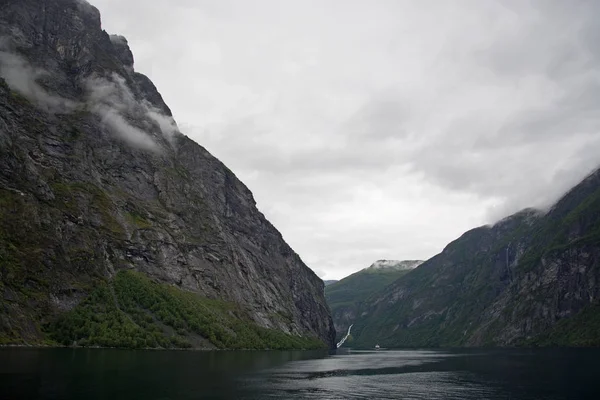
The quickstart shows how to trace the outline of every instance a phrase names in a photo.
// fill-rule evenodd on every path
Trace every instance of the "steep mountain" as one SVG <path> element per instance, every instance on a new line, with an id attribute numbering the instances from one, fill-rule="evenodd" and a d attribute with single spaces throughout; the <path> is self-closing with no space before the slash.
<path id="1" fill-rule="evenodd" d="M 422 263 L 422 261 L 414 260 L 401 261 L 393 260 L 378 260 L 368 267 L 325 287 L 325 295 L 331 311 L 338 336 L 344 336 L 348 328 L 356 319 L 358 315 L 357 311 L 361 303 L 365 301 L 368 297 L 378 292 L 394 281 L 412 270 Z"/>
<path id="2" fill-rule="evenodd" d="M 392 284 L 363 304 L 353 327 L 354 346 L 372 347 L 376 342 L 385 347 L 402 346 L 500 346 L 525 345 L 600 345 L 600 303 L 600 171 L 596 171 L 571 190 L 546 213 L 530 209 L 522 211 L 495 224 L 471 230 L 447 246 L 442 252 Z"/>
<path id="3" fill-rule="evenodd" d="M 332 346 L 335 333 L 323 292 L 323 283 L 302 261 L 257 208 L 252 194 L 223 163 L 179 131 L 170 111 L 150 79 L 134 70 L 134 59 L 125 39 L 102 31 L 99 11 L 83 0 L 0 0 L 0 297 L 0 343 L 59 343 L 139 347 L 270 348 Z"/>
<path id="4" fill-rule="evenodd" d="M 324 285 L 327 286 L 332 284 L 338 282 L 338 280 L 324 280 Z"/>

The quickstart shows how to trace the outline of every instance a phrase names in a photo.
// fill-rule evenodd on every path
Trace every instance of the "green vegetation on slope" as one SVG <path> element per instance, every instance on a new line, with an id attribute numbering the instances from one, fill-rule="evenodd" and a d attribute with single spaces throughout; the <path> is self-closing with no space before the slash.
<path id="1" fill-rule="evenodd" d="M 455 263 L 452 268 L 452 272 L 439 276 L 432 267 L 438 263 L 439 256 L 427 262 L 412 272 L 400 278 L 394 283 L 408 293 L 429 293 L 425 295 L 398 299 L 393 307 L 386 301 L 379 304 L 377 308 L 370 308 L 370 301 L 359 312 L 369 311 L 367 318 L 359 318 L 353 329 L 355 337 L 351 347 L 360 348 L 371 348 L 377 343 L 385 347 L 451 347 L 462 346 L 466 338 L 465 331 L 470 331 L 470 322 L 484 311 L 485 306 L 499 289 L 495 279 L 488 279 L 499 271 L 493 271 L 493 265 L 470 248 L 472 234 L 477 236 L 479 232 L 472 232 L 452 244 L 450 250 Z M 474 290 L 455 290 L 461 287 Z M 386 288 L 379 293 L 387 293 Z M 474 248 L 480 247 L 477 243 Z"/>
<path id="2" fill-rule="evenodd" d="M 534 338 L 523 342 L 525 346 L 568 346 L 585 347 L 600 346 L 600 303 L 595 303 L 586 307 L 574 316 L 560 320 L 551 330 L 540 335 Z"/>
<path id="3" fill-rule="evenodd" d="M 298 349 L 325 348 L 324 343 L 315 338 L 300 337 L 286 334 L 280 331 L 260 327 L 250 320 L 240 308 L 232 303 L 216 300 L 210 300 L 168 285 L 153 282 L 143 274 L 131 271 L 120 271 L 111 282 L 100 285 L 90 296 L 74 309 L 60 317 L 57 321 L 47 326 L 47 330 L 51 338 L 64 345 L 97 346 L 136 348 L 188 348 L 193 346 L 191 342 L 207 340 L 219 349 Z"/>
<path id="4" fill-rule="evenodd" d="M 365 269 L 351 275 L 339 281 L 325 287 L 326 298 L 332 311 L 337 307 L 361 302 L 365 300 L 374 293 L 382 289 L 400 277 L 409 272 L 409 270 L 386 270 L 386 269 L 371 271 Z"/>
<path id="5" fill-rule="evenodd" d="M 117 220 L 113 202 L 103 190 L 92 184 L 84 182 L 68 182 L 61 180 L 52 180 L 52 171 L 48 171 L 48 187 L 54 196 L 44 197 L 6 187 L 0 187 L 0 289 L 4 302 L 0 310 L 0 343 L 28 344 L 42 342 L 44 335 L 39 326 L 55 315 L 54 302 L 49 294 L 88 293 L 103 279 L 102 262 L 104 255 L 102 241 L 121 240 L 124 230 Z M 65 222 L 81 224 L 76 235 L 69 229 L 63 229 Z M 13 178 L 15 186 L 27 188 L 27 181 L 15 174 Z M 92 219 L 94 224 L 83 224 L 79 218 L 83 215 Z"/>
<path id="6" fill-rule="evenodd" d="M 0 310 L 0 344 L 23 344 L 42 341 L 39 321 L 53 312 L 48 308 L 48 294 L 58 281 L 69 284 L 71 278 L 62 272 L 55 253 L 48 254 L 41 250 L 52 238 L 52 228 L 35 213 L 35 201 L 16 190 L 0 188 L 0 291 L 2 298 Z M 80 285 L 84 286 L 94 279 L 92 271 L 87 280 L 81 280 Z M 55 273 L 49 273 L 49 266 L 58 265 Z"/>
<path id="7" fill-rule="evenodd" d="M 539 264 L 543 257 L 582 245 L 597 245 L 600 241 L 600 193 L 600 188 L 581 184 L 578 188 L 578 192 L 572 192 L 562 200 L 552 216 L 546 220 L 536 231 L 532 244 L 518 265 L 524 271 L 529 271 Z"/>
<path id="8" fill-rule="evenodd" d="M 325 286 L 325 296 L 333 317 L 337 332 L 338 340 L 346 334 L 347 327 L 354 322 L 353 318 L 349 318 L 349 316 L 356 316 L 360 304 L 366 300 L 372 295 L 378 292 L 402 276 L 411 271 L 409 270 L 379 269 L 364 269 L 330 285 Z M 350 345 L 352 340 L 346 341 Z"/>
<path id="9" fill-rule="evenodd" d="M 525 210 L 503 220 L 491 227 L 482 227 L 469 231 L 447 246 L 442 253 L 429 260 L 412 273 L 401 278 L 375 296 L 364 302 L 359 311 L 360 315 L 353 328 L 353 347 L 371 347 L 376 343 L 386 347 L 430 347 L 526 345 L 547 346 L 600 346 L 600 305 L 590 305 L 590 299 L 596 298 L 596 285 L 600 271 L 598 261 L 600 238 L 600 171 L 592 175 L 570 191 L 545 214 Z M 556 321 L 556 315 L 561 315 L 569 310 L 575 315 Z"/>

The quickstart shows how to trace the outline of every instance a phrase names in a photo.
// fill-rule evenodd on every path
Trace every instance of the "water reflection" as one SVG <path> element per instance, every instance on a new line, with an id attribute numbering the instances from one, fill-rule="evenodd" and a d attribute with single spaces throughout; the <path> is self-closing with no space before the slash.
<path id="1" fill-rule="evenodd" d="M 254 393 L 249 393 L 245 399 L 277 398 L 378 399 L 585 399 L 600 399 L 600 387 L 597 381 L 600 371 L 596 361 L 600 354 L 599 350 L 587 350 L 567 349 L 569 350 L 415 351 L 352 352 L 322 359 L 293 363 L 262 372 L 253 378 Z"/>
<path id="2" fill-rule="evenodd" d="M 136 351 L 89 349 L 0 349 L 0 399 L 275 399 L 489 399 L 529 400 L 534 399 L 600 399 L 600 369 L 597 362 L 600 351 L 591 349 L 547 350 L 396 351 L 342 352 L 332 355 L 322 352 L 201 352 L 179 351 Z"/>
<path id="3" fill-rule="evenodd" d="M 15 399 L 25 398 L 38 399 L 133 399 L 137 398 L 158 399 L 236 398 L 239 391 L 239 377 L 243 374 L 270 368 L 293 361 L 326 356 L 325 352 L 254 352 L 234 351 L 206 352 L 176 351 L 136 351 L 105 349 L 0 349 L 0 398 Z"/>

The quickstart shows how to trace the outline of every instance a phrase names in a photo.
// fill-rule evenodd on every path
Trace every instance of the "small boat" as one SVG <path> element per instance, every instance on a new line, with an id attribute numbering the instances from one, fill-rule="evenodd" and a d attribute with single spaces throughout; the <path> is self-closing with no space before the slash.
<path id="1" fill-rule="evenodd" d="M 377 343 L 375 346 L 376 351 L 377 350 L 381 349 L 380 348 L 380 347 Z"/>

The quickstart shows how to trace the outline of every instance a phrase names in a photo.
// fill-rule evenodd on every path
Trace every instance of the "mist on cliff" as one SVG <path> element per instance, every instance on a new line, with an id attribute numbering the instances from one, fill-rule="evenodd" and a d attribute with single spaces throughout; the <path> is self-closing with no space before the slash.
<path id="1" fill-rule="evenodd" d="M 78 105 L 78 103 L 49 93 L 38 83 L 39 79 L 50 76 L 49 72 L 32 66 L 22 57 L 9 51 L 5 40 L 0 39 L 0 76 L 4 79 L 11 89 L 16 91 L 45 111 L 53 113 L 65 113 L 72 112 Z"/>
<path id="2" fill-rule="evenodd" d="M 88 110 L 100 117 L 104 126 L 119 138 L 136 147 L 147 150 L 158 151 L 159 147 L 151 132 L 159 131 L 169 142 L 179 130 L 173 118 L 164 114 L 146 100 L 137 100 L 126 82 L 125 78 L 115 73 L 107 77 L 93 76 L 86 78 L 83 82 L 86 94 L 84 101 L 74 101 L 49 92 L 39 82 L 45 79 L 54 79 L 52 73 L 44 69 L 32 65 L 12 48 L 9 38 L 0 38 L 0 75 L 7 83 L 11 89 L 16 91 L 41 109 L 49 113 L 71 113 L 77 110 Z"/>

